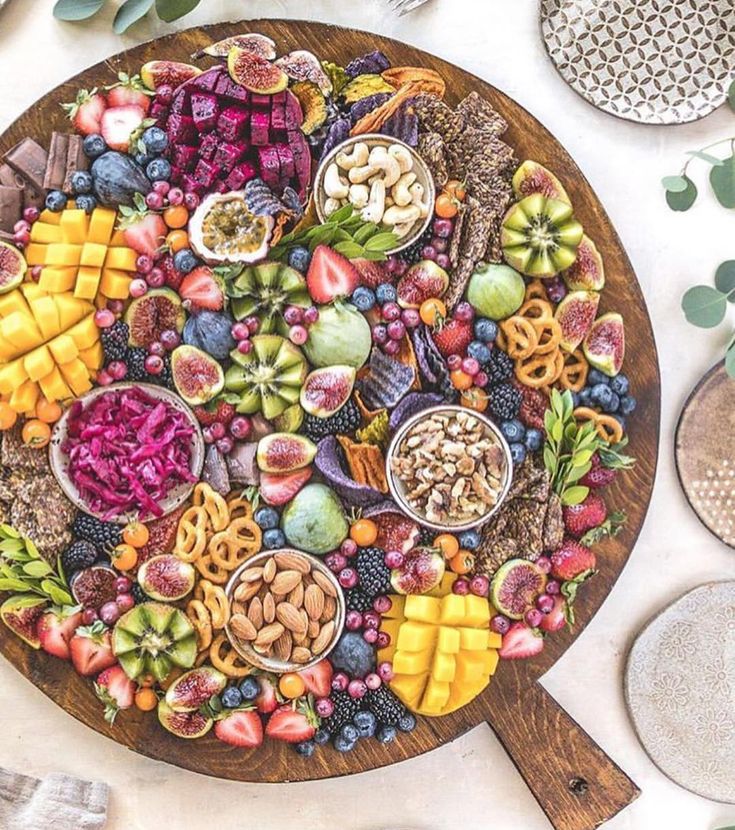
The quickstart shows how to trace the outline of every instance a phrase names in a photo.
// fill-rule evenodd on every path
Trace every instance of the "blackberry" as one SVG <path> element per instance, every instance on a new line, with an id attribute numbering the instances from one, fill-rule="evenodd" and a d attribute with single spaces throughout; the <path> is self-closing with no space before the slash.
<path id="1" fill-rule="evenodd" d="M 355 610 L 361 613 L 372 609 L 373 597 L 368 594 L 359 585 L 346 591 L 345 590 L 346 610 Z"/>
<path id="2" fill-rule="evenodd" d="M 522 393 L 512 385 L 503 383 L 494 385 L 490 387 L 489 411 L 494 418 L 501 421 L 510 420 L 516 417 L 520 409 L 523 398 Z"/>
<path id="3" fill-rule="evenodd" d="M 92 543 L 100 550 L 106 550 L 117 546 L 121 541 L 121 529 L 119 525 L 103 521 L 81 511 L 78 511 L 73 521 L 71 529 L 74 536 Z"/>
<path id="4" fill-rule="evenodd" d="M 501 383 L 508 380 L 513 376 L 514 368 L 513 362 L 509 355 L 501 349 L 496 347 L 491 350 L 490 358 L 483 367 L 488 375 L 491 384 Z"/>
<path id="5" fill-rule="evenodd" d="M 433 236 L 433 228 L 430 226 L 417 240 L 399 254 L 400 258 L 409 265 L 413 265 L 423 259 L 421 253 L 422 249 L 430 243 Z"/>
<path id="6" fill-rule="evenodd" d="M 98 557 L 98 550 L 92 542 L 83 539 L 79 539 L 66 548 L 61 555 L 62 568 L 67 579 L 74 573 L 95 563 Z"/>
<path id="7" fill-rule="evenodd" d="M 396 726 L 401 719 L 406 715 L 407 710 L 394 694 L 385 685 L 381 685 L 377 689 L 373 690 L 369 689 L 363 700 L 369 710 L 374 714 L 380 725 L 385 725 Z"/>
<path id="8" fill-rule="evenodd" d="M 129 348 L 126 362 L 128 367 L 126 378 L 129 381 L 142 381 L 148 378 L 149 376 L 145 369 L 145 360 L 149 354 L 145 348 L 139 347 Z"/>
<path id="9" fill-rule="evenodd" d="M 121 360 L 125 361 L 128 355 L 129 326 L 124 321 L 116 321 L 112 327 L 102 329 L 100 337 L 105 357 L 105 364 L 117 360 Z"/>
<path id="10" fill-rule="evenodd" d="M 333 713 L 327 719 L 323 721 L 323 727 L 332 735 L 336 736 L 344 725 L 351 722 L 354 716 L 361 707 L 360 703 L 357 699 L 353 698 L 345 691 L 333 691 L 330 696 L 334 706 Z"/>
<path id="11" fill-rule="evenodd" d="M 359 586 L 362 591 L 372 598 L 390 593 L 392 589 L 390 579 L 391 571 L 384 563 L 385 552 L 382 548 L 372 547 L 359 549 L 356 558 L 356 568 L 359 578 Z"/>
<path id="12" fill-rule="evenodd" d="M 139 583 L 134 582 L 132 587 L 131 592 L 136 604 L 140 604 L 149 601 L 150 597 L 145 593 Z"/>
<path id="13" fill-rule="evenodd" d="M 361 421 L 360 411 L 354 399 L 350 398 L 336 413 L 327 418 L 319 418 L 308 414 L 304 415 L 303 432 L 310 439 L 316 443 L 323 438 L 332 435 L 353 433 L 360 425 Z"/>

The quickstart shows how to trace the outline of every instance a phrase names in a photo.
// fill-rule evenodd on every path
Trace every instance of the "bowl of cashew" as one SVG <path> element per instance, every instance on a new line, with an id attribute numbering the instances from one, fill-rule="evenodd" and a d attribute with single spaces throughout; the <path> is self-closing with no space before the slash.
<path id="1" fill-rule="evenodd" d="M 365 222 L 372 222 L 385 231 L 394 231 L 399 241 L 387 254 L 393 254 L 410 246 L 426 231 L 432 219 L 435 196 L 435 186 L 429 169 L 413 148 L 398 139 L 378 134 L 369 134 L 351 138 L 334 148 L 319 165 L 314 183 L 315 205 L 320 222 L 324 222 L 340 208 L 350 204 Z"/>

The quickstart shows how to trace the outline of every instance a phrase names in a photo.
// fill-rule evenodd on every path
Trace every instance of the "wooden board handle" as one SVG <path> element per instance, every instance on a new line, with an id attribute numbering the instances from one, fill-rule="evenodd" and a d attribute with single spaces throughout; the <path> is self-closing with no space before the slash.
<path id="1" fill-rule="evenodd" d="M 556 830 L 592 830 L 611 818 L 634 800 L 641 793 L 633 782 L 539 684 L 526 682 L 525 688 L 519 681 L 515 702 L 506 694 L 501 698 L 487 697 L 492 710 L 489 724 L 503 745 L 550 821 Z"/>

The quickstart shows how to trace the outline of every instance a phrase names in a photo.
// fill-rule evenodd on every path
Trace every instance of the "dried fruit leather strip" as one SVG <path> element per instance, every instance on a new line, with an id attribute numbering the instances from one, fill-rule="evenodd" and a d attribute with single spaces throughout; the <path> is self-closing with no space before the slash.
<path id="1" fill-rule="evenodd" d="M 382 493 L 387 493 L 389 489 L 385 473 L 385 460 L 381 448 L 374 444 L 362 443 L 356 443 L 346 436 L 337 436 L 338 441 L 343 450 L 352 479 L 358 484 L 368 486 Z"/>
<path id="2" fill-rule="evenodd" d="M 397 90 L 408 83 L 422 83 L 422 91 L 444 98 L 446 90 L 446 83 L 440 74 L 434 70 L 427 68 L 406 66 L 408 67 L 395 67 L 385 70 L 382 74 L 383 79 Z"/>

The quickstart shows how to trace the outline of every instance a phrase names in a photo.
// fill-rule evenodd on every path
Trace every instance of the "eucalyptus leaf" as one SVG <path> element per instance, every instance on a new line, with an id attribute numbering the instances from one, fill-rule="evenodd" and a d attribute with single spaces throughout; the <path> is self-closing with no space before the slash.
<path id="1" fill-rule="evenodd" d="M 682 175 L 677 175 L 675 176 L 667 176 L 662 179 L 662 184 L 666 191 L 674 193 L 684 192 L 688 186 L 688 181 L 686 177 Z"/>
<path id="2" fill-rule="evenodd" d="M 728 94 L 727 99 L 730 106 L 735 111 L 735 81 L 733 81 L 730 86 L 728 90 Z M 723 830 L 735 830 L 735 828 L 724 828 Z"/>
<path id="3" fill-rule="evenodd" d="M 113 23 L 113 31 L 117 34 L 122 34 L 132 25 L 143 17 L 152 8 L 154 0 L 125 0 L 116 13 Z"/>
<path id="4" fill-rule="evenodd" d="M 198 6 L 201 0 L 156 0 L 156 10 L 159 17 L 166 22 L 171 22 L 180 18 L 188 14 Z"/>
<path id="5" fill-rule="evenodd" d="M 87 19 L 91 17 L 99 11 L 105 4 L 107 0 L 57 0 L 53 10 L 53 14 L 57 19 L 65 21 L 75 21 Z"/>
<path id="6" fill-rule="evenodd" d="M 725 366 L 727 373 L 731 378 L 735 378 L 735 344 L 731 344 L 726 353 L 725 358 Z"/>
<path id="7" fill-rule="evenodd" d="M 687 151 L 687 155 L 689 155 L 705 162 L 713 166 L 722 166 L 726 161 L 704 151 Z"/>
<path id="8" fill-rule="evenodd" d="M 703 328 L 711 328 L 720 324 L 725 317 L 727 306 L 727 299 L 725 294 L 712 287 L 704 285 L 698 285 L 687 290 L 683 296 L 681 304 L 687 320 L 695 326 Z"/>
<path id="9" fill-rule="evenodd" d="M 735 208 L 735 156 L 731 156 L 723 161 L 722 165 L 713 167 L 710 172 L 710 183 L 717 199 L 723 207 L 730 209 Z"/>
<path id="10" fill-rule="evenodd" d="M 683 176 L 687 184 L 686 188 L 682 191 L 673 191 L 667 190 L 666 195 L 666 200 L 668 205 L 671 210 L 679 212 L 683 212 L 691 208 L 696 200 L 698 193 L 697 189 L 693 181 L 687 177 Z"/>
<path id="11" fill-rule="evenodd" d="M 735 260 L 730 260 L 722 263 L 718 268 L 715 275 L 715 285 L 718 290 L 729 295 L 728 300 L 735 303 Z"/>
<path id="12" fill-rule="evenodd" d="M 23 580 L 4 577 L 0 577 L 0 591 L 19 591 L 24 593 L 28 591 L 28 586 Z"/>

